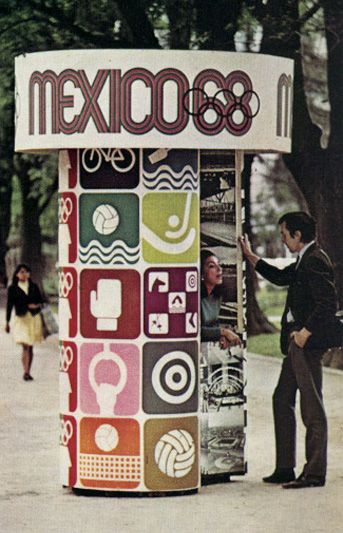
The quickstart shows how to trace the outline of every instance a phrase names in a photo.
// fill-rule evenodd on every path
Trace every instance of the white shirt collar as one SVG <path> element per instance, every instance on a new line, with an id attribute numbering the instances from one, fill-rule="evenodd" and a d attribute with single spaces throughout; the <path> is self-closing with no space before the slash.
<path id="1" fill-rule="evenodd" d="M 306 243 L 306 244 L 300 251 L 298 254 L 298 260 L 299 258 L 298 265 L 301 260 L 303 256 L 307 249 L 315 243 L 315 240 L 310 241 L 312 242 Z"/>

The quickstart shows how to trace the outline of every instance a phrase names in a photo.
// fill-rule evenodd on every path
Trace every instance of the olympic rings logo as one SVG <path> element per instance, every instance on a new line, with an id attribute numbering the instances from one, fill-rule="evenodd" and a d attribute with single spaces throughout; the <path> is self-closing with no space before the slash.
<path id="1" fill-rule="evenodd" d="M 64 446 L 67 446 L 70 440 L 73 435 L 73 427 L 71 421 L 67 420 L 61 419 L 60 426 L 60 444 Z"/>
<path id="2" fill-rule="evenodd" d="M 257 93 L 253 90 L 252 83 L 249 76 L 245 72 L 239 71 L 234 71 L 226 78 L 218 72 L 211 69 L 206 70 L 208 71 L 203 71 L 195 80 L 193 88 L 189 89 L 184 93 L 182 102 L 183 108 L 193 119 L 195 125 L 198 130 L 208 135 L 214 135 L 220 133 L 225 127 L 232 135 L 239 136 L 245 134 L 250 128 L 254 117 L 256 117 L 260 110 L 260 99 Z M 205 91 L 206 85 L 211 82 L 217 84 L 218 90 L 211 96 Z M 212 111 L 211 115 L 206 113 Z"/>
<path id="3" fill-rule="evenodd" d="M 66 224 L 73 210 L 73 204 L 71 198 L 67 197 L 67 198 L 60 197 L 58 201 L 58 211 L 59 223 L 62 224 Z"/>
<path id="4" fill-rule="evenodd" d="M 72 274 L 69 272 L 65 273 L 63 271 L 59 273 L 59 297 L 62 298 L 68 298 L 70 292 L 73 287 L 74 280 Z"/>
<path id="5" fill-rule="evenodd" d="M 69 368 L 73 361 L 73 351 L 71 347 L 69 346 L 66 347 L 62 345 L 60 349 L 60 371 L 67 372 Z"/>

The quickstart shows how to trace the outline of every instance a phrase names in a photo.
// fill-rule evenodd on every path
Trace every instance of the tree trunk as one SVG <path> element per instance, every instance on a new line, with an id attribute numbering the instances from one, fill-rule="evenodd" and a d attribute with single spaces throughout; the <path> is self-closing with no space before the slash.
<path id="1" fill-rule="evenodd" d="M 0 216 L 0 288 L 2 285 L 6 286 L 7 282 L 5 259 L 5 257 L 7 250 L 7 246 L 6 242 L 9 235 L 10 228 L 11 212 L 10 208 L 11 204 L 12 189 L 11 182 L 12 176 L 6 175 L 2 175 L 0 182 L 0 203 L 1 207 Z"/>
<path id="2" fill-rule="evenodd" d="M 246 275 L 247 310 L 247 330 L 249 335 L 255 335 L 263 333 L 275 333 L 277 330 L 273 324 L 269 322 L 266 316 L 259 307 L 256 297 L 256 293 L 258 286 L 258 282 L 256 273 L 253 267 L 247 262 Z M 254 240 L 251 225 L 251 204 L 250 191 L 251 169 L 253 158 L 253 156 L 245 156 L 243 175 L 243 180 L 245 192 L 245 231 L 249 236 L 250 241 L 254 244 Z"/>
<path id="3" fill-rule="evenodd" d="M 328 149 L 323 149 L 320 144 L 321 130 L 311 122 L 307 107 L 300 50 L 300 32 L 298 6 L 298 0 L 289 0 L 281 4 L 278 0 L 270 0 L 267 5 L 268 15 L 264 22 L 264 35 L 261 52 L 291 57 L 295 60 L 295 74 L 293 120 L 293 148 L 291 154 L 284 156 L 285 161 L 306 198 L 311 213 L 317 221 L 318 235 L 319 242 L 330 256 L 334 264 L 335 275 L 341 307 L 343 306 L 343 252 L 341 242 L 343 230 L 343 124 L 342 120 L 343 104 L 343 0 L 329 0 L 323 1 L 328 49 L 328 79 L 331 110 L 331 129 Z M 280 27 L 280 20 L 284 20 L 288 23 Z"/>
<path id="4" fill-rule="evenodd" d="M 5 258 L 7 250 L 7 241 L 10 232 L 11 218 L 12 179 L 14 174 L 13 157 L 2 157 L 0 164 L 0 252 L 0 285 L 6 285 L 7 281 Z M 10 100 L 10 103 L 4 107 L 4 119 L 0 133 L 0 144 L 8 154 L 12 154 L 14 149 L 14 126 L 13 122 L 14 110 L 14 102 Z M 11 76 L 10 81 L 10 87 L 3 87 L 5 93 L 11 91 L 13 81 Z"/>
<path id="5" fill-rule="evenodd" d="M 196 12 L 196 19 L 197 31 L 200 36 L 200 48 L 206 50 L 216 50 L 235 51 L 235 46 L 234 37 L 238 27 L 238 18 L 241 12 L 243 2 L 240 0 L 231 0 L 229 4 L 226 0 L 195 0 Z"/>
<path id="6" fill-rule="evenodd" d="M 126 23 L 131 35 L 132 48 L 138 48 L 159 49 L 160 47 L 158 40 L 155 35 L 153 27 L 147 15 L 146 9 L 143 2 L 138 2 L 135 0 L 117 0 L 117 4 L 122 16 L 126 22 Z"/>
<path id="7" fill-rule="evenodd" d="M 188 0 L 167 0 L 166 5 L 166 9 L 169 21 L 169 45 L 171 49 L 189 49 L 190 43 L 193 6 L 193 2 Z"/>
<path id="8" fill-rule="evenodd" d="M 30 160 L 24 161 L 22 157 L 17 159 L 18 165 L 18 175 L 21 187 L 22 211 L 21 244 L 21 261 L 28 264 L 32 270 L 32 276 L 36 283 L 41 287 L 44 273 L 44 261 L 42 255 L 42 238 L 39 220 L 40 216 L 39 201 L 39 196 L 32 194 L 30 179 L 28 174 L 31 167 Z"/>

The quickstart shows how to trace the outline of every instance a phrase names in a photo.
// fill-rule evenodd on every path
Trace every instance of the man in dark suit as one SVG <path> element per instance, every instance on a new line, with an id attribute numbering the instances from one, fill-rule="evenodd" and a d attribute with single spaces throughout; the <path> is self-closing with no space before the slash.
<path id="1" fill-rule="evenodd" d="M 296 488 L 317 487 L 325 485 L 327 454 L 327 424 L 322 395 L 322 357 L 327 348 L 341 344 L 341 326 L 335 315 L 337 308 L 337 302 L 332 265 L 326 253 L 318 247 L 315 241 L 315 223 L 312 217 L 303 211 L 285 214 L 278 222 L 282 241 L 292 253 L 297 253 L 297 261 L 283 269 L 273 267 L 254 253 L 246 235 L 240 239 L 242 250 L 246 258 L 255 266 L 255 270 L 272 283 L 282 286 L 288 286 L 286 303 L 281 323 L 281 350 L 285 357 L 283 361 L 280 377 L 273 396 L 273 405 L 276 445 L 276 468 L 272 475 L 262 478 L 265 483 L 280 483 L 285 488 Z M 296 480 L 294 472 L 295 465 L 296 435 L 295 402 L 297 389 L 300 390 L 301 414 L 306 430 L 306 463 L 300 476 Z"/>

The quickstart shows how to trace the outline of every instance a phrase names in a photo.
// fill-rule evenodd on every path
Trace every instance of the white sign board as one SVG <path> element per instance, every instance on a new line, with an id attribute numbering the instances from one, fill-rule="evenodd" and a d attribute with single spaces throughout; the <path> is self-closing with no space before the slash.
<path id="1" fill-rule="evenodd" d="M 69 148 L 121 147 L 241 149 L 251 151 L 267 151 L 288 152 L 291 148 L 291 122 L 293 87 L 293 61 L 285 58 L 249 53 L 187 51 L 97 50 L 72 50 L 66 51 L 33 53 L 17 57 L 15 62 L 16 78 L 16 150 L 29 152 Z"/>

